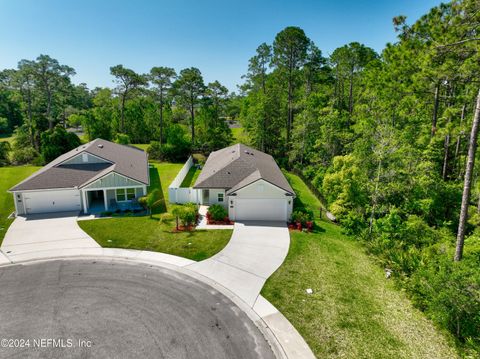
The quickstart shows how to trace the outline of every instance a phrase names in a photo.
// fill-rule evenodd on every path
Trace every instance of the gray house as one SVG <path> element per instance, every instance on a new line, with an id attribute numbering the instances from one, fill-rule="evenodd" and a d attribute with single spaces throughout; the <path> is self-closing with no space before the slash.
<path id="1" fill-rule="evenodd" d="M 193 188 L 201 191 L 200 203 L 205 205 L 222 204 L 228 211 L 230 219 L 238 221 L 243 220 L 264 220 L 287 221 L 291 216 L 295 194 L 293 190 L 272 156 L 251 148 L 242 144 L 237 144 L 211 153 L 206 162 Z"/>
<path id="2" fill-rule="evenodd" d="M 16 215 L 40 213 L 72 211 L 97 212 L 112 209 L 113 205 L 126 206 L 135 199 L 146 194 L 149 183 L 149 174 L 147 154 L 138 148 L 117 144 L 101 139 L 97 139 L 80 146 L 60 156 L 9 190 L 14 196 Z"/>

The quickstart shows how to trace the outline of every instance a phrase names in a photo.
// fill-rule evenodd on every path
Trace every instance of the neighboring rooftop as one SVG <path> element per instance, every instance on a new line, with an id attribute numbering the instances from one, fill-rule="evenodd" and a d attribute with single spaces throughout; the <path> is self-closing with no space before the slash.
<path id="1" fill-rule="evenodd" d="M 138 148 L 114 143 L 101 139 L 97 139 L 80 146 L 60 156 L 26 179 L 9 190 L 11 191 L 62 188 L 70 188 L 81 187 L 111 172 L 114 172 L 145 184 L 149 184 L 148 169 L 148 162 L 146 153 Z M 87 153 L 102 158 L 108 163 L 62 164 L 66 161 L 82 153 Z"/>
<path id="2" fill-rule="evenodd" d="M 262 152 L 241 144 L 237 144 L 211 153 L 207 160 L 203 169 L 194 185 L 194 188 L 222 188 L 228 190 L 228 194 L 243 187 L 260 179 L 267 181 L 291 194 L 295 193 L 278 166 L 273 157 Z"/>

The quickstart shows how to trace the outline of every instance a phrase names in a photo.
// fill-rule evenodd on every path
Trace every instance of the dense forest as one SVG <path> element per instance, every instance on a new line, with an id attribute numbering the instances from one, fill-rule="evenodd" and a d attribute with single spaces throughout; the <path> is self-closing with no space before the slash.
<path id="1" fill-rule="evenodd" d="M 466 354 L 478 354 L 480 343 L 480 167 L 475 166 L 480 102 L 480 3 L 476 0 L 463 0 L 440 5 L 411 25 L 403 15 L 392 19 L 399 41 L 387 45 L 381 54 L 358 42 L 343 45 L 326 57 L 301 28 L 287 27 L 278 33 L 271 44 L 261 43 L 249 63 L 247 72 L 237 94 L 231 93 L 217 81 L 205 85 L 200 69 L 191 67 L 178 72 L 168 67 L 155 67 L 147 74 L 139 74 L 121 65 L 109 68 L 116 87 L 88 89 L 85 84 L 75 85 L 70 81 L 75 70 L 43 54 L 35 60 L 21 60 L 16 69 L 0 71 L 0 134 L 14 134 L 12 145 L 0 141 L 0 164 L 44 163 L 80 143 L 80 139 L 68 129 L 82 127 L 87 139 L 102 138 L 123 143 L 147 143 L 151 158 L 177 162 L 193 151 L 207 154 L 233 142 L 231 123 L 241 123 L 247 143 L 273 155 L 282 167 L 297 172 L 323 195 L 326 208 L 335 216 L 345 232 L 355 236 L 408 294 L 415 305 L 425 312 L 439 327 L 452 333 Z"/>

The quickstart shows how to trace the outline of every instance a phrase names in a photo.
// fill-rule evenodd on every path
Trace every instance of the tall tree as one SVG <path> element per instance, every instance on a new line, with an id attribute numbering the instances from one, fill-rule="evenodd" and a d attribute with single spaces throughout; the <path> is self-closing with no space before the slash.
<path id="1" fill-rule="evenodd" d="M 176 73 L 173 68 L 165 67 L 153 67 L 150 71 L 150 79 L 152 83 L 156 86 L 156 92 L 158 96 L 159 102 L 160 117 L 159 120 L 159 141 L 161 147 L 164 137 L 164 120 L 163 116 L 165 103 L 165 99 L 172 86 L 172 81 L 176 78 Z"/>
<path id="2" fill-rule="evenodd" d="M 303 66 L 307 59 L 307 51 L 310 44 L 310 40 L 302 29 L 298 27 L 287 27 L 276 35 L 273 45 L 273 65 L 278 69 L 285 79 L 287 84 L 287 97 L 288 109 L 286 125 L 286 136 L 287 146 L 289 146 L 294 115 L 294 109 L 295 91 L 299 75 L 299 71 Z"/>
<path id="3" fill-rule="evenodd" d="M 199 101 L 200 97 L 204 93 L 205 87 L 202 75 L 199 69 L 193 67 L 181 70 L 178 78 L 174 83 L 175 92 L 180 103 L 184 105 L 188 110 L 190 114 L 191 136 L 193 146 L 195 143 L 195 108 Z"/>
<path id="4" fill-rule="evenodd" d="M 465 227 L 468 217 L 468 211 L 472 182 L 473 170 L 474 168 L 478 134 L 480 123 L 480 89 L 479 89 L 476 100 L 476 104 L 470 137 L 469 147 L 465 172 L 463 194 L 457 234 L 457 240 L 454 261 L 460 261 L 463 256 L 463 252 L 465 232 Z"/>
<path id="5" fill-rule="evenodd" d="M 40 55 L 35 62 L 35 76 L 44 101 L 45 101 L 45 110 L 44 115 L 48 122 L 49 129 L 53 129 L 55 122 L 55 118 L 53 114 L 54 108 L 61 92 L 62 87 L 63 87 L 70 83 L 70 76 L 73 76 L 75 73 L 74 69 L 65 65 L 60 65 L 58 61 L 47 55 Z"/>
<path id="6" fill-rule="evenodd" d="M 126 102 L 131 93 L 135 90 L 146 84 L 146 79 L 144 75 L 138 74 L 134 71 L 125 67 L 120 64 L 110 68 L 110 73 L 115 77 L 114 81 L 118 84 L 116 90 L 120 97 L 120 127 L 119 131 L 122 133 L 125 133 L 125 117 L 124 115 Z"/>

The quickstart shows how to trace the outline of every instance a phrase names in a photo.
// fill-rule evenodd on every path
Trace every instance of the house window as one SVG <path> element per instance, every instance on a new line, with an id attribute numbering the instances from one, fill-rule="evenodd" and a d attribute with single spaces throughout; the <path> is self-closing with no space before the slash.
<path id="1" fill-rule="evenodd" d="M 119 201 L 125 201 L 126 199 L 125 193 L 125 189 L 116 189 L 116 200 Z"/>
<path id="2" fill-rule="evenodd" d="M 120 189 L 116 189 L 116 200 L 118 201 L 122 201 L 131 200 L 135 198 L 136 197 L 135 192 L 135 188 L 128 188 L 126 189 L 122 188 Z"/>
<path id="3" fill-rule="evenodd" d="M 216 198 L 218 198 L 218 202 L 223 202 L 224 200 L 224 193 L 218 193 L 218 197 Z"/>
<path id="4" fill-rule="evenodd" d="M 131 200 L 135 198 L 135 189 L 133 188 L 129 188 L 126 190 L 127 196 L 127 200 Z"/>

